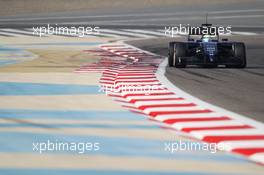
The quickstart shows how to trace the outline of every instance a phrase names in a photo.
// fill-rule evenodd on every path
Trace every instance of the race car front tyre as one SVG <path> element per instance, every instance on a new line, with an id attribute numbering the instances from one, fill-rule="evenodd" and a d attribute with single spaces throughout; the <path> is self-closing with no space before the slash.
<path id="1" fill-rule="evenodd" d="M 168 59 L 168 63 L 169 67 L 171 67 L 175 66 L 174 63 L 174 56 L 175 58 L 174 51 L 174 42 L 170 42 L 169 45 L 169 50 Z"/>
<path id="2" fill-rule="evenodd" d="M 186 55 L 186 44 L 181 42 L 175 42 L 174 45 L 174 66 L 177 68 L 185 68 L 186 66 L 186 60 L 184 58 Z"/>

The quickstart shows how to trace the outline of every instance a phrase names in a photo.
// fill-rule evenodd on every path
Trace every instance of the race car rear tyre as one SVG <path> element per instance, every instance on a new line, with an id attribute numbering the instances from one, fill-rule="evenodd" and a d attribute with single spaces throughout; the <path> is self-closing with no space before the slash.
<path id="1" fill-rule="evenodd" d="M 186 61 L 183 57 L 187 56 L 186 55 L 186 44 L 181 42 L 175 42 L 174 45 L 174 66 L 177 68 L 185 68 L 186 66 Z"/>
<path id="2" fill-rule="evenodd" d="M 247 63 L 246 58 L 246 53 L 245 44 L 243 43 L 234 43 L 232 49 L 233 47 L 233 51 L 234 57 L 240 59 L 239 64 L 235 65 L 228 65 L 225 67 L 232 68 L 245 68 Z"/>

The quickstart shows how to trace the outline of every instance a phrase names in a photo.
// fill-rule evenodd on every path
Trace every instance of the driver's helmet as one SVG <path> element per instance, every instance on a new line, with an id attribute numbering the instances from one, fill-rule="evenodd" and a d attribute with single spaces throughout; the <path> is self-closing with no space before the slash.
<path id="1" fill-rule="evenodd" d="M 211 36 L 209 35 L 203 35 L 202 37 L 202 41 L 205 42 L 209 42 L 211 38 Z"/>

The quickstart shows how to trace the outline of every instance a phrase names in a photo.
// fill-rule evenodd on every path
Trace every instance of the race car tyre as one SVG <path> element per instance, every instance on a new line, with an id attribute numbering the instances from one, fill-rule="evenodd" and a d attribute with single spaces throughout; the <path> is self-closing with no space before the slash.
<path id="1" fill-rule="evenodd" d="M 174 56 L 173 63 L 174 63 L 173 65 L 177 68 L 184 68 L 186 67 L 186 63 L 185 59 L 182 58 L 186 56 L 186 44 L 181 42 L 175 42 L 174 45 Z"/>
<path id="2" fill-rule="evenodd" d="M 245 68 L 247 63 L 246 58 L 246 53 L 245 44 L 243 43 L 234 43 L 232 48 L 233 48 L 234 57 L 240 59 L 240 63 L 236 65 L 228 65 L 225 67 L 232 68 Z"/>
<path id="3" fill-rule="evenodd" d="M 168 63 L 169 67 L 171 67 L 175 66 L 174 63 L 174 55 L 175 57 L 174 52 L 174 42 L 170 42 L 169 45 L 169 50 L 168 59 Z"/>

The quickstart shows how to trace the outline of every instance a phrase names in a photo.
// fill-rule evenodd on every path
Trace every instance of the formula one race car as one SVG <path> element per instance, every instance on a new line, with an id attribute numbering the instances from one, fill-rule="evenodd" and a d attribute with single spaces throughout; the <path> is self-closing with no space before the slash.
<path id="1" fill-rule="evenodd" d="M 173 67 L 180 68 L 184 68 L 188 65 L 199 65 L 203 67 L 216 67 L 219 65 L 224 65 L 229 68 L 246 68 L 246 53 L 245 44 L 241 42 L 229 42 L 228 39 L 224 39 L 220 40 L 219 37 L 219 33 L 217 32 L 213 34 L 209 32 L 205 34 L 201 32 L 203 29 L 212 27 L 212 24 L 202 24 L 201 30 L 199 32 L 191 30 L 188 31 L 188 42 L 169 42 L 169 48 L 168 63 L 170 67 L 175 66 Z M 201 38 L 196 40 L 190 37 L 194 35 L 201 35 Z"/>

